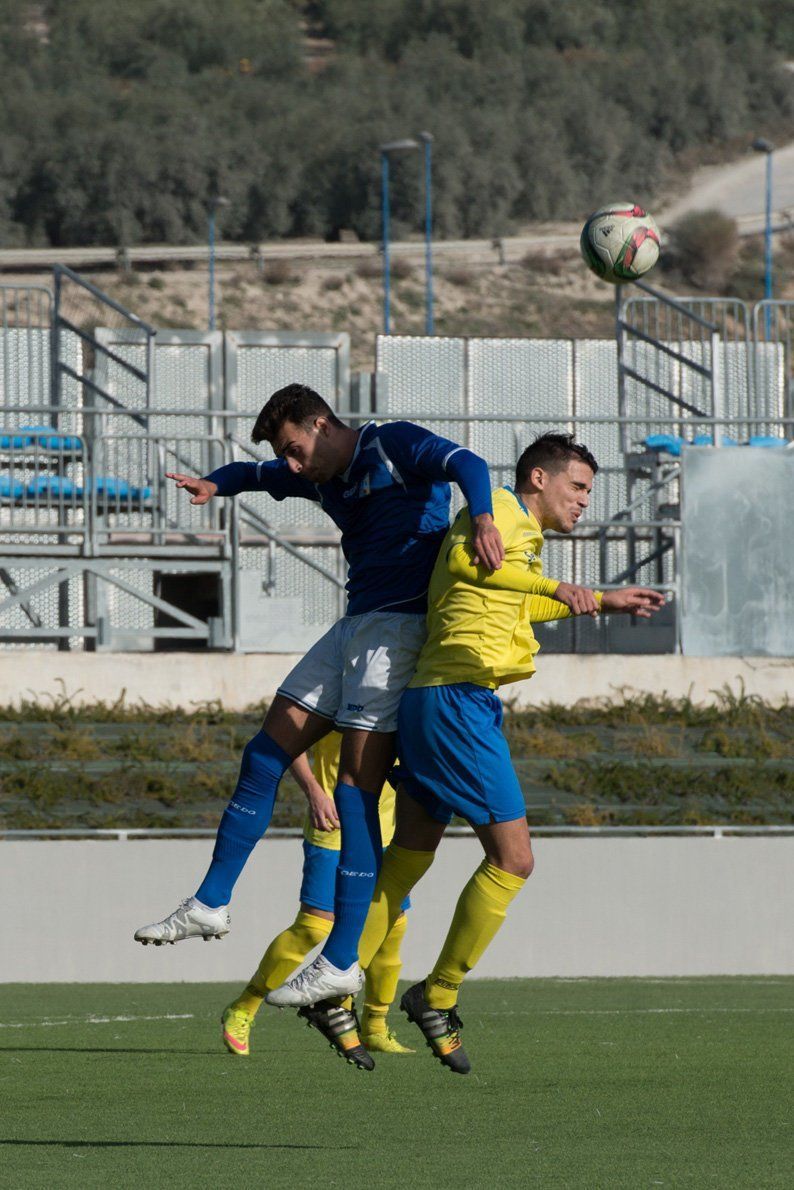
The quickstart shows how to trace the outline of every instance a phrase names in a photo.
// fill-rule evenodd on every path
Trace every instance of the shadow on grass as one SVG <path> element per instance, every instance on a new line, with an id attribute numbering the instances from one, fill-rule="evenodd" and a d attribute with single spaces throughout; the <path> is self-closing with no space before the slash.
<path id="1" fill-rule="evenodd" d="M 185 1147 L 192 1148 L 271 1150 L 335 1150 L 352 1149 L 357 1146 L 333 1146 L 313 1144 L 266 1143 L 210 1142 L 196 1142 L 172 1140 L 160 1141 L 45 1140 L 0 1139 L 0 1146 L 82 1148 L 156 1147 L 161 1148 Z"/>

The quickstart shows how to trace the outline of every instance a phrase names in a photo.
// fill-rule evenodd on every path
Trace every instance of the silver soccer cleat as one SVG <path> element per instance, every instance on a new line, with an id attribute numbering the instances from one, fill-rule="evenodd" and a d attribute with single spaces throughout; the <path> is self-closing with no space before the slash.
<path id="1" fill-rule="evenodd" d="M 279 1007 L 302 1007 L 314 1004 L 319 1001 L 357 994 L 363 986 L 364 976 L 357 961 L 343 973 L 334 967 L 320 954 L 307 966 L 303 968 L 277 988 L 267 993 L 266 1002 L 271 1005 Z"/>
<path id="2" fill-rule="evenodd" d="M 181 902 L 178 908 L 161 921 L 139 928 L 134 935 L 134 939 L 145 945 L 152 944 L 156 945 L 171 944 L 188 938 L 199 937 L 207 941 L 213 938 L 220 939 L 230 931 L 230 917 L 227 906 L 212 909 L 198 903 L 193 896 Z"/>

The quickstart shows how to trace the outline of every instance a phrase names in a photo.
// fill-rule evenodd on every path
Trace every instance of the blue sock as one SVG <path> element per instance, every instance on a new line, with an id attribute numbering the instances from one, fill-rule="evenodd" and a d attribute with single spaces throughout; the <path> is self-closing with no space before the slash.
<path id="1" fill-rule="evenodd" d="M 326 959 L 341 970 L 346 970 L 358 958 L 358 945 L 372 898 L 382 858 L 382 847 L 377 795 L 352 785 L 338 783 L 334 795 L 342 832 L 340 855 L 337 871 L 334 909 L 335 921 L 322 952 Z"/>
<path id="2" fill-rule="evenodd" d="M 293 759 L 261 729 L 248 743 L 244 749 L 237 786 L 220 822 L 210 868 L 195 895 L 197 900 L 211 908 L 227 905 L 231 898 L 233 887 L 255 845 L 265 832 L 270 822 L 281 777 Z"/>

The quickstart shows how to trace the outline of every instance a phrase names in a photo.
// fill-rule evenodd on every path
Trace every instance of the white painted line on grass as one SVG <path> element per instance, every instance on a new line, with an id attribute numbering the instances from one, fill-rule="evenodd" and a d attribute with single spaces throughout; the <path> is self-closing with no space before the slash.
<path id="1" fill-rule="evenodd" d="M 184 1014 L 142 1015 L 122 1015 L 102 1017 L 94 1015 L 82 1018 L 43 1019 L 24 1022 L 0 1022 L 0 1029 L 9 1028 L 20 1028 L 66 1026 L 78 1024 L 101 1024 L 125 1022 L 175 1020 L 194 1019 L 194 1013 Z"/>

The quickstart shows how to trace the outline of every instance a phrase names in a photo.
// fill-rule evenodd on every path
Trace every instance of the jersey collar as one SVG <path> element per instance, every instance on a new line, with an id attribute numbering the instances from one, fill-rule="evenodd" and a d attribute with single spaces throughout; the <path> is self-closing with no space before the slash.
<path id="1" fill-rule="evenodd" d="M 369 429 L 376 426 L 376 422 L 372 420 L 363 425 L 358 432 L 358 437 L 352 458 L 347 469 L 338 477 L 344 482 L 349 481 L 350 474 L 362 447 L 365 434 Z"/>
<path id="2" fill-rule="evenodd" d="M 505 490 L 509 492 L 513 496 L 525 515 L 531 519 L 537 526 L 542 533 L 542 531 L 540 524 L 535 514 L 531 512 L 517 493 L 511 486 L 505 484 Z"/>

